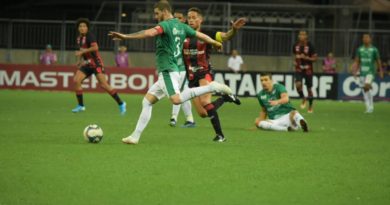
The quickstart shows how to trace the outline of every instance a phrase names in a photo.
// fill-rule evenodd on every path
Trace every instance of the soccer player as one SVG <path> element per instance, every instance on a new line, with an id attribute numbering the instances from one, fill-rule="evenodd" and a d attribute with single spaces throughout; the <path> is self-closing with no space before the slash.
<path id="1" fill-rule="evenodd" d="M 366 113 L 372 113 L 374 110 L 374 97 L 372 91 L 372 83 L 375 77 L 376 70 L 375 63 L 377 67 L 381 78 L 384 76 L 382 66 L 378 49 L 371 44 L 372 40 L 370 34 L 363 34 L 363 45 L 358 48 L 356 54 L 353 67 L 357 67 L 356 68 L 353 73 L 356 78 L 360 73 L 360 78 L 361 86 L 363 90 L 363 95 L 366 107 Z"/>
<path id="2" fill-rule="evenodd" d="M 259 116 L 255 121 L 255 125 L 259 128 L 267 130 L 284 131 L 290 131 L 297 130 L 301 127 L 304 132 L 308 132 L 308 126 L 305 120 L 302 116 L 291 104 L 289 100 L 289 97 L 285 88 L 283 85 L 277 83 L 273 83 L 271 73 L 264 73 L 260 75 L 260 79 L 263 89 L 257 95 L 258 100 L 261 106 L 261 110 Z"/>
<path id="3" fill-rule="evenodd" d="M 313 113 L 313 94 L 312 90 L 313 76 L 313 64 L 317 59 L 317 54 L 312 44 L 308 40 L 308 36 L 307 31 L 301 30 L 298 37 L 298 41 L 293 47 L 295 71 L 295 85 L 297 89 L 299 96 L 302 100 L 301 109 L 306 109 L 306 98 L 303 92 L 303 84 L 302 79 L 305 79 L 305 84 L 307 89 L 309 105 L 308 109 L 308 113 Z"/>
<path id="4" fill-rule="evenodd" d="M 83 101 L 82 82 L 93 74 L 95 75 L 101 87 L 112 96 L 119 106 L 120 114 L 124 115 L 126 112 L 126 103 L 121 100 L 116 90 L 111 87 L 108 83 L 105 77 L 105 73 L 104 68 L 103 61 L 98 51 L 99 50 L 97 42 L 94 35 L 89 31 L 90 23 L 88 19 L 84 18 L 77 19 L 76 25 L 79 32 L 79 35 L 77 39 L 77 43 L 81 49 L 75 52 L 75 56 L 78 57 L 78 61 L 77 66 L 79 68 L 76 73 L 74 78 L 75 88 L 76 95 L 78 103 L 77 107 L 72 110 L 72 112 L 76 113 L 84 111 L 86 109 Z"/>
<path id="5" fill-rule="evenodd" d="M 211 49 L 212 49 L 210 45 L 206 44 L 202 41 L 192 37 L 187 37 L 184 43 L 183 52 L 184 60 L 187 71 L 187 77 L 189 81 L 189 88 L 208 85 L 213 81 L 213 75 L 211 69 L 211 65 L 209 61 Z M 204 118 L 209 117 L 216 134 L 214 141 L 219 142 L 225 142 L 225 137 L 222 131 L 217 110 L 220 107 L 226 102 L 233 102 L 240 105 L 239 99 L 234 96 L 224 95 L 213 102 L 211 102 L 212 94 L 206 94 L 193 99 L 193 103 L 199 115 Z M 246 21 L 243 17 L 234 22 L 232 22 L 232 29 L 225 33 L 225 32 L 206 30 L 201 27 L 203 20 L 203 16 L 201 10 L 197 8 L 189 8 L 187 15 L 187 19 L 189 26 L 198 31 L 200 31 L 220 42 L 226 41 L 231 39 L 241 27 L 245 25 Z"/>
<path id="6" fill-rule="evenodd" d="M 148 91 L 143 100 L 142 105 L 143 105 L 140 117 L 138 121 L 135 129 L 131 135 L 122 139 L 122 142 L 129 144 L 137 144 L 143 131 L 151 118 L 152 106 L 165 96 L 168 96 L 173 104 L 180 104 L 197 96 L 213 92 L 221 92 L 227 94 L 231 94 L 232 92 L 230 88 L 223 84 L 220 84 L 215 82 L 209 85 L 195 88 L 187 89 L 180 93 L 179 82 L 179 74 L 177 64 L 177 57 L 181 55 L 184 39 L 188 36 L 195 36 L 201 39 L 207 43 L 211 44 L 217 48 L 221 49 L 222 44 L 212 39 L 208 36 L 200 32 L 195 31 L 187 25 L 180 22 L 180 21 L 173 17 L 169 3 L 160 1 L 154 5 L 154 17 L 159 22 L 156 27 L 130 34 L 123 34 L 116 32 L 110 32 L 109 35 L 113 37 L 113 40 L 134 39 L 141 39 L 153 37 L 156 37 L 156 66 L 158 70 L 158 80 Z"/>
<path id="7" fill-rule="evenodd" d="M 186 120 L 183 126 L 182 127 L 186 128 L 190 128 L 195 127 L 196 124 L 195 124 L 192 112 L 192 108 L 191 101 L 187 101 L 183 103 L 176 105 L 172 105 L 172 114 L 170 119 L 170 123 L 169 123 L 171 127 L 176 127 L 178 115 L 180 110 L 181 107 L 183 111 L 186 118 Z M 186 79 L 186 71 L 183 60 L 183 56 L 181 54 L 177 59 L 177 63 L 179 71 L 180 79 L 180 87 L 182 92 L 184 89 L 188 89 L 188 82 Z M 183 12 L 179 11 L 175 11 L 173 16 L 183 23 L 186 23 L 186 18 Z"/>

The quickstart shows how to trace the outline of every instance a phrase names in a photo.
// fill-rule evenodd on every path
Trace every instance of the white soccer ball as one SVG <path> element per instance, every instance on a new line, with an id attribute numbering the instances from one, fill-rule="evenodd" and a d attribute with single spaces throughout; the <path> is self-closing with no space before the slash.
<path id="1" fill-rule="evenodd" d="M 102 140 L 103 136 L 103 131 L 101 127 L 95 124 L 91 124 L 86 127 L 83 132 L 84 139 L 88 142 L 93 143 L 98 143 Z"/>

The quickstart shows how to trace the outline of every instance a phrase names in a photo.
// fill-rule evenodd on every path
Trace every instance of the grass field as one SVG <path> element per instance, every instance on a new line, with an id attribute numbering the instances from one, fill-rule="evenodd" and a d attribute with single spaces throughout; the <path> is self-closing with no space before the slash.
<path id="1" fill-rule="evenodd" d="M 259 107 L 256 99 L 243 99 L 240 107 L 228 103 L 218 111 L 228 142 L 220 144 L 212 142 L 214 135 L 209 120 L 196 118 L 197 128 L 189 129 L 168 127 L 171 107 L 166 99 L 154 106 L 152 120 L 142 136 L 139 146 L 123 145 L 119 139 L 131 133 L 139 116 L 142 96 L 138 95 L 121 95 L 128 104 L 127 116 L 120 116 L 114 101 L 105 94 L 85 94 L 87 112 L 74 114 L 69 111 L 76 105 L 73 93 L 67 93 L 0 90 L 0 205 L 29 204 L 164 204 L 333 204 L 390 204 L 390 103 L 377 103 L 375 113 L 368 115 L 363 113 L 363 103 L 345 103 L 330 101 L 316 101 L 315 114 L 302 113 L 310 125 L 310 133 L 295 132 L 291 133 L 251 130 L 254 119 L 258 114 Z M 105 134 L 101 144 L 90 144 L 85 142 L 82 136 L 83 127 L 95 122 L 103 128 Z M 184 120 L 182 114 L 179 119 L 181 125 Z M 293 101 L 294 105 L 298 106 L 298 101 Z"/>

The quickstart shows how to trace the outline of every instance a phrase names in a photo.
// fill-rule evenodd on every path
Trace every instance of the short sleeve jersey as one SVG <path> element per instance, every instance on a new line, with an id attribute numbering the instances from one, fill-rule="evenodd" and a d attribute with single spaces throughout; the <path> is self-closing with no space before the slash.
<path id="1" fill-rule="evenodd" d="M 269 101 L 273 100 L 277 100 L 281 98 L 281 94 L 283 93 L 287 93 L 287 92 L 284 86 L 280 84 L 277 83 L 273 85 L 273 91 L 269 92 L 265 90 L 261 90 L 257 95 L 258 100 L 261 106 L 265 108 L 269 119 L 277 119 L 284 115 L 289 113 L 295 109 L 290 102 L 290 100 L 288 103 L 284 104 L 280 104 L 275 106 L 271 106 L 269 102 Z"/>
<path id="2" fill-rule="evenodd" d="M 377 48 L 373 46 L 365 47 L 366 46 L 362 46 L 358 48 L 356 55 L 359 58 L 360 62 L 360 74 L 361 76 L 365 76 L 369 74 L 374 75 L 375 73 L 375 63 L 377 59 L 381 59 L 380 58 L 379 52 Z"/>
<path id="3" fill-rule="evenodd" d="M 315 49 L 312 43 L 310 42 L 308 42 L 304 44 L 297 42 L 293 47 L 293 51 L 294 55 L 304 54 L 305 55 L 309 57 L 312 57 L 317 54 L 316 53 Z M 298 73 L 304 69 L 307 69 L 311 71 L 312 74 L 313 70 L 313 63 L 312 61 L 295 58 L 295 68 Z"/>
<path id="4" fill-rule="evenodd" d="M 82 58 L 86 61 L 87 61 L 89 66 L 92 67 L 103 67 L 103 61 L 99 53 L 99 51 L 93 51 L 95 52 L 90 52 L 83 55 Z M 97 45 L 97 41 L 95 37 L 92 33 L 88 32 L 85 36 L 79 36 L 77 39 L 77 44 L 79 45 L 80 49 L 87 49 L 93 46 L 93 45 Z"/>
<path id="5" fill-rule="evenodd" d="M 192 37 L 196 35 L 196 31 L 187 25 L 181 22 L 175 18 L 171 18 L 173 19 L 166 20 L 159 23 L 158 25 L 162 30 L 162 34 L 158 35 L 156 39 L 156 65 L 158 72 L 167 71 L 179 71 L 178 64 L 178 60 L 182 58 L 182 53 L 183 43 L 186 37 Z"/>

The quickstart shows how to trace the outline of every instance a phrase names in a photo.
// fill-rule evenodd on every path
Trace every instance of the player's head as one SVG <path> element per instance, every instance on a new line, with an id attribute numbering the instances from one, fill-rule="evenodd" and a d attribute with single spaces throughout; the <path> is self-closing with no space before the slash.
<path id="1" fill-rule="evenodd" d="M 172 9 L 170 5 L 167 1 L 160 1 L 154 4 L 154 18 L 159 22 L 166 20 L 166 17 L 170 15 L 171 15 Z"/>
<path id="2" fill-rule="evenodd" d="M 329 52 L 327 55 L 328 58 L 333 58 L 334 56 L 332 52 Z"/>
<path id="3" fill-rule="evenodd" d="M 127 51 L 127 47 L 123 45 L 118 48 L 119 52 L 124 53 Z"/>
<path id="4" fill-rule="evenodd" d="M 304 42 L 307 41 L 308 37 L 307 31 L 305 30 L 300 30 L 298 36 L 298 38 L 300 42 Z"/>
<path id="5" fill-rule="evenodd" d="M 363 44 L 366 45 L 370 45 L 371 43 L 371 39 L 372 41 L 371 36 L 371 35 L 367 33 L 365 34 L 363 34 L 362 41 L 363 39 Z"/>
<path id="6" fill-rule="evenodd" d="M 76 22 L 76 26 L 80 34 L 84 35 L 88 32 L 90 25 L 90 23 L 88 19 L 86 18 L 79 18 Z"/>
<path id="7" fill-rule="evenodd" d="M 52 48 L 51 44 L 47 44 L 46 47 L 46 52 L 52 52 Z"/>
<path id="8" fill-rule="evenodd" d="M 272 89 L 273 83 L 272 78 L 272 74 L 268 72 L 264 72 L 260 74 L 260 79 L 263 89 L 269 91 Z"/>
<path id="9" fill-rule="evenodd" d="M 183 23 L 187 22 L 186 21 L 186 16 L 185 16 L 183 11 L 176 10 L 174 13 L 174 17 L 176 18 Z"/>
<path id="10" fill-rule="evenodd" d="M 187 18 L 188 20 L 188 25 L 194 29 L 198 29 L 202 23 L 203 21 L 203 16 L 202 12 L 199 8 L 193 7 L 188 10 Z"/>
<path id="11" fill-rule="evenodd" d="M 233 49 L 231 53 L 232 56 L 235 57 L 239 54 L 237 50 L 235 49 Z"/>

